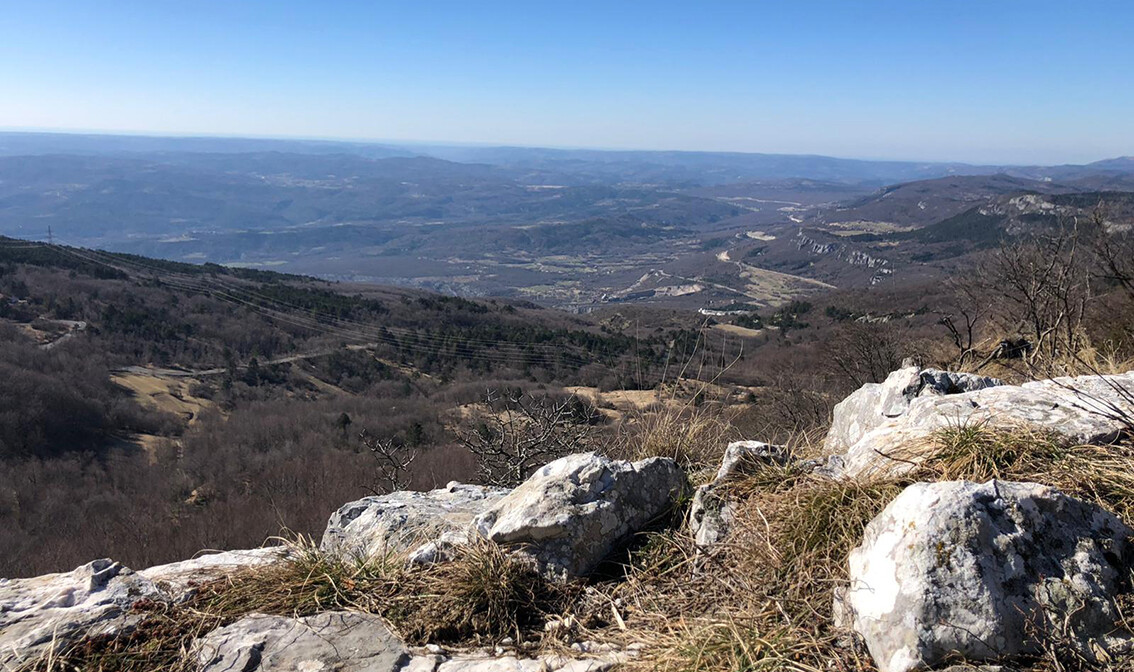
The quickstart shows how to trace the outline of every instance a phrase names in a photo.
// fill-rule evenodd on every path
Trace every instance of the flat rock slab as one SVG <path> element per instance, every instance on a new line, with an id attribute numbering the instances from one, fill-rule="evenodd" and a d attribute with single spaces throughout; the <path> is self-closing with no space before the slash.
<path id="1" fill-rule="evenodd" d="M 0 669 L 14 668 L 22 661 L 32 660 L 47 653 L 53 647 L 57 650 L 89 634 L 112 633 L 130 625 L 138 619 L 129 613 L 134 603 L 142 599 L 179 602 L 191 595 L 197 584 L 224 576 L 244 567 L 257 566 L 283 558 L 285 551 L 267 548 L 244 551 L 234 551 L 204 556 L 191 560 L 159 566 L 136 572 L 110 559 L 92 561 L 72 571 L 22 579 L 0 579 Z"/>
<path id="2" fill-rule="evenodd" d="M 138 576 L 153 583 L 165 597 L 175 602 L 183 601 L 192 595 L 199 584 L 238 572 L 245 569 L 262 566 L 282 561 L 289 557 L 289 552 L 283 547 L 268 547 L 257 549 L 229 551 L 201 555 L 192 559 L 153 567 L 138 571 Z"/>
<path id="3" fill-rule="evenodd" d="M 197 656 L 203 672 L 397 672 L 410 661 L 403 643 L 375 616 L 351 612 L 335 611 L 299 618 L 254 614 L 207 634 L 197 642 Z"/>
<path id="4" fill-rule="evenodd" d="M 344 505 L 331 516 L 321 542 L 321 550 L 342 555 L 363 558 L 380 557 L 387 554 L 414 550 L 441 541 L 456 543 L 466 541 L 474 518 L 502 499 L 510 492 L 506 489 L 451 483 L 447 487 L 426 492 L 399 491 L 387 495 L 368 497 Z"/>
<path id="5" fill-rule="evenodd" d="M 1130 543 L 1131 530 L 1112 514 L 1047 486 L 1032 483 L 954 481 L 911 484 L 867 526 L 862 544 L 849 554 L 849 584 L 840 606 L 855 631 L 862 636 L 880 672 L 907 672 L 941 665 L 959 655 L 972 662 L 1035 652 L 1038 648 L 1037 632 L 1061 632 L 1080 655 L 1092 660 L 1101 649 L 1117 655 L 1130 649 L 1130 636 L 1114 626 L 1119 615 L 1112 601 L 1119 595 L 1134 555 Z"/>
<path id="6" fill-rule="evenodd" d="M 131 570 L 108 558 L 90 562 L 72 571 L 24 579 L 0 579 L 0 669 L 15 668 L 22 662 L 32 660 L 91 632 L 112 632 L 128 624 L 126 613 L 136 600 L 160 598 L 160 594 L 152 583 Z"/>
<path id="7" fill-rule="evenodd" d="M 907 367 L 891 372 L 883 383 L 868 383 L 854 392 L 835 407 L 831 426 L 825 439 L 824 448 L 829 453 L 845 452 L 868 432 L 893 419 L 905 414 L 914 400 L 923 397 L 936 397 L 975 391 L 1005 384 L 998 379 L 971 374 Z"/>
<path id="8" fill-rule="evenodd" d="M 931 434 L 943 428 L 962 426 L 981 426 L 994 430 L 1024 430 L 1050 433 L 1062 437 L 1067 443 L 1103 444 L 1114 441 L 1129 429 L 1128 422 L 1134 418 L 1134 372 L 1111 376 L 1086 376 L 1029 382 L 1019 386 L 1001 385 L 958 394 L 925 396 L 913 399 L 904 413 L 879 424 L 859 437 L 847 450 L 840 475 L 844 477 L 889 477 L 908 473 L 927 457 Z"/>

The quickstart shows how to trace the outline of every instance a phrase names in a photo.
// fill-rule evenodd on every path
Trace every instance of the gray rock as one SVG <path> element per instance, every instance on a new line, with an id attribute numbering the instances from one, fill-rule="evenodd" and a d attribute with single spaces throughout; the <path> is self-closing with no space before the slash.
<path id="1" fill-rule="evenodd" d="M 410 659 L 405 647 L 378 618 L 372 615 L 338 611 L 321 613 L 303 618 L 294 618 L 254 614 L 207 634 L 197 642 L 196 651 L 202 672 L 319 672 L 327 670 L 342 672 L 395 672 L 402 669 Z"/>
<path id="2" fill-rule="evenodd" d="M 849 555 L 849 584 L 843 598 L 853 629 L 863 638 L 880 672 L 903 672 L 939 665 L 958 655 L 974 662 L 1035 651 L 1037 633 L 1066 630 L 1079 653 L 1092 660 L 1100 649 L 1116 654 L 1130 649 L 1130 635 L 1114 630 L 1118 614 L 1113 604 L 1133 559 L 1129 539 L 1132 531 L 1110 513 L 1046 486 L 1030 483 L 953 481 L 910 485 L 867 526 L 862 544 Z"/>
<path id="3" fill-rule="evenodd" d="M 937 430 L 948 427 L 981 425 L 990 429 L 1015 430 L 1022 428 L 1056 434 L 1070 443 L 1102 444 L 1116 440 L 1128 427 L 1129 418 L 1134 418 L 1134 372 L 1111 376 L 1086 376 L 1029 382 L 1019 386 L 1002 385 L 948 396 L 922 396 L 911 401 L 905 413 L 881 423 L 863 434 L 847 448 L 842 476 L 849 477 L 900 475 L 912 471 L 926 456 L 927 439 Z"/>
<path id="4" fill-rule="evenodd" d="M 126 614 L 134 602 L 143 598 L 157 599 L 161 597 L 154 585 L 131 570 L 109 559 L 99 559 L 68 572 L 23 579 L 0 579 L 0 669 L 17 668 L 21 662 L 35 659 L 53 649 L 58 650 L 74 640 L 92 632 L 113 632 L 130 624 Z"/>
<path id="5" fill-rule="evenodd" d="M 510 491 L 505 489 L 450 483 L 444 488 L 426 492 L 401 491 L 381 496 L 368 497 L 347 504 L 332 514 L 321 543 L 323 551 L 359 557 L 374 557 L 396 552 L 410 552 L 414 562 L 426 563 L 442 559 L 448 547 L 466 540 L 473 519 L 499 501 Z"/>
<path id="6" fill-rule="evenodd" d="M 736 441 L 728 445 L 714 481 L 698 487 L 694 492 L 689 513 L 689 525 L 697 546 L 708 548 L 720 542 L 727 536 L 735 517 L 736 504 L 727 497 L 722 486 L 731 478 L 744 473 L 749 473 L 763 465 L 784 465 L 791 461 L 786 447 L 755 441 Z"/>
<path id="7" fill-rule="evenodd" d="M 513 545 L 520 551 L 532 556 L 554 575 L 582 576 L 588 573 L 621 542 L 671 507 L 687 488 L 686 476 L 671 458 L 652 458 L 633 463 L 612 460 L 594 453 L 581 453 L 562 458 L 540 468 L 526 481 L 474 519 L 474 528 L 482 537 L 501 544 Z"/>
<path id="8" fill-rule="evenodd" d="M 87 635 L 119 632 L 135 623 L 139 618 L 129 613 L 134 603 L 143 599 L 179 602 L 191 595 L 197 584 L 224 576 L 242 567 L 257 566 L 282 559 L 286 552 L 281 549 L 266 548 L 213 554 L 186 561 L 154 567 L 137 572 L 109 559 L 96 560 L 69 572 L 22 579 L 0 579 L 0 669 L 16 667 L 19 662 L 35 659 L 52 649 L 58 650 Z"/>
<path id="9" fill-rule="evenodd" d="M 229 551 L 201 555 L 192 559 L 153 567 L 139 571 L 138 576 L 150 582 L 168 599 L 175 602 L 181 602 L 188 598 L 195 592 L 196 586 L 201 583 L 225 576 L 246 568 L 257 567 L 281 561 L 289 557 L 289 551 L 282 547 L 268 547 L 258 549 Z"/>
<path id="10" fill-rule="evenodd" d="M 696 488 L 691 503 L 689 513 L 689 528 L 698 547 L 709 548 L 721 542 L 727 537 L 735 518 L 735 503 L 731 501 L 710 483 Z"/>
<path id="11" fill-rule="evenodd" d="M 870 383 L 863 386 L 835 406 L 831 427 L 825 439 L 824 448 L 829 453 L 844 453 L 865 434 L 892 419 L 905 415 L 914 399 L 931 396 L 942 396 L 963 393 L 1003 385 L 1001 380 L 972 374 L 906 367 L 893 372 L 880 384 Z"/>
<path id="12" fill-rule="evenodd" d="M 714 482 L 719 483 L 732 476 L 748 472 L 763 465 L 773 464 L 782 466 L 789 462 L 789 455 L 786 447 L 755 441 L 736 441 L 728 444 Z"/>

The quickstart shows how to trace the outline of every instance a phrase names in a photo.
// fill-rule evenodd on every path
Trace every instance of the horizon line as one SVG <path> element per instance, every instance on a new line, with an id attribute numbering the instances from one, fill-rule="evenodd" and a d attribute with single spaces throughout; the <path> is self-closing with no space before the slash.
<path id="1" fill-rule="evenodd" d="M 642 153 L 670 153 L 805 157 L 834 159 L 848 161 L 883 162 L 918 164 L 956 164 L 977 168 L 1014 168 L 1035 166 L 1050 167 L 1065 165 L 1082 166 L 1101 161 L 1132 158 L 1124 155 L 1107 156 L 1084 163 L 1061 162 L 1048 164 L 1026 163 L 984 163 L 950 159 L 874 158 L 803 152 L 797 153 L 730 150 L 680 149 L 653 149 L 558 145 L 536 145 L 475 141 L 387 139 L 379 138 L 356 138 L 336 136 L 271 135 L 140 130 L 61 128 L 50 127 L 0 126 L 0 133 L 54 135 L 150 138 L 163 139 L 201 139 L 315 142 L 404 147 L 422 146 L 494 149 L 542 149 L 560 151 L 629 152 Z"/>

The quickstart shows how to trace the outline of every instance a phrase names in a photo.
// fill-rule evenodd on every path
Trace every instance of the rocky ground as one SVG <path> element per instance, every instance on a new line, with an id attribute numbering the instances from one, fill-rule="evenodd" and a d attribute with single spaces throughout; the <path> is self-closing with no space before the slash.
<path id="1" fill-rule="evenodd" d="M 1134 374 L 1053 379 L 1016 386 L 968 374 L 906 368 L 857 391 L 839 405 L 822 451 L 745 441 L 723 447 L 719 463 L 699 465 L 681 456 L 574 454 L 546 464 L 513 490 L 455 483 L 431 492 L 397 492 L 348 503 L 332 514 L 321 543 L 221 553 L 135 572 L 106 558 L 61 574 L 0 581 L 0 667 L 6 670 L 317 670 L 417 672 L 655 669 L 685 670 L 862 669 L 893 672 L 992 663 L 1015 669 L 1117 669 L 1134 665 L 1134 638 L 1126 620 L 1134 558 L 1129 522 L 1134 506 Z"/>

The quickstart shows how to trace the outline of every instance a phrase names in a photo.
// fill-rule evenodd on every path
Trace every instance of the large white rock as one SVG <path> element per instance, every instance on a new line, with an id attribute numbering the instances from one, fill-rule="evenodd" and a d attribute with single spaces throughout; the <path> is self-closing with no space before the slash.
<path id="1" fill-rule="evenodd" d="M 515 546 L 519 551 L 530 554 L 553 574 L 575 576 L 586 575 L 621 542 L 670 508 L 687 488 L 686 477 L 673 459 L 656 457 L 632 463 L 612 460 L 594 453 L 580 453 L 561 458 L 539 469 L 526 481 L 478 516 L 473 523 L 478 535 L 495 542 Z"/>
<path id="2" fill-rule="evenodd" d="M 396 672 L 403 669 L 410 659 L 403 643 L 375 616 L 353 612 L 335 611 L 299 618 L 253 614 L 207 634 L 197 642 L 196 649 L 202 672 L 317 672 L 333 670 L 340 672 Z"/>
<path id="3" fill-rule="evenodd" d="M 62 648 L 69 642 L 90 632 L 112 632 L 128 624 L 126 613 L 135 601 L 146 598 L 159 598 L 160 594 L 152 583 L 120 564 L 108 559 L 99 559 L 86 564 L 70 572 L 45 575 L 26 579 L 0 579 L 0 669 L 16 668 L 21 662 L 35 659 L 53 647 Z"/>
<path id="4" fill-rule="evenodd" d="M 443 543 L 460 543 L 466 540 L 474 518 L 505 497 L 510 491 L 505 489 L 450 483 L 446 487 L 426 492 L 398 491 L 387 495 L 368 497 L 344 505 L 331 516 L 320 546 L 326 552 L 365 558 L 414 550 L 416 555 L 424 557 Z"/>
<path id="5" fill-rule="evenodd" d="M 53 647 L 57 650 L 88 634 L 116 632 L 134 623 L 138 618 L 130 614 L 131 606 L 139 600 L 147 599 L 179 602 L 189 596 L 197 584 L 226 575 L 243 567 L 260 565 L 283 557 L 284 550 L 267 548 L 247 551 L 235 551 L 204 556 L 191 560 L 159 566 L 137 572 L 109 559 L 95 560 L 72 571 L 22 579 L 0 579 L 0 669 L 16 668 L 20 662 L 35 659 Z"/>
<path id="6" fill-rule="evenodd" d="M 890 373 L 885 382 L 865 384 L 834 407 L 832 423 L 824 443 L 825 450 L 830 453 L 840 453 L 846 451 L 868 432 L 893 419 L 904 415 L 909 409 L 913 400 L 923 397 L 937 397 L 968 392 L 1003 385 L 1001 380 L 972 374 L 906 367 Z"/>
<path id="7" fill-rule="evenodd" d="M 901 672 L 932 667 L 960 654 L 970 660 L 985 660 L 1035 651 L 1035 633 L 1065 623 L 1079 652 L 1091 659 L 1100 649 L 1115 652 L 1129 648 L 1129 635 L 1115 631 L 1116 611 L 1113 604 L 1133 560 L 1129 539 L 1132 531 L 1112 514 L 1044 485 L 995 481 L 982 484 L 956 481 L 911 484 L 867 526 L 862 544 L 849 555 L 849 585 L 842 599 L 854 630 L 862 636 L 880 672 Z"/>
<path id="8" fill-rule="evenodd" d="M 912 471 L 927 455 L 928 440 L 936 430 L 948 427 L 980 425 L 995 430 L 1014 430 L 1023 429 L 1052 433 L 1071 443 L 1101 444 L 1113 441 L 1129 429 L 1127 424 L 1134 415 L 1134 371 L 1123 375 L 1067 377 L 1026 383 L 1018 386 L 1002 385 L 959 394 L 922 396 L 913 399 L 904 413 L 880 423 L 854 440 L 846 450 L 842 476 L 849 477 L 900 475 Z"/>

